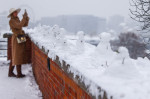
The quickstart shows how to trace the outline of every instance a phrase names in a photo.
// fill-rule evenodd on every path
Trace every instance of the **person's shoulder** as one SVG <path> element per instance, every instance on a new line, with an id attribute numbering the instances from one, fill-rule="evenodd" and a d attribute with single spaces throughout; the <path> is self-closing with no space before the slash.
<path id="1" fill-rule="evenodd" d="M 16 20 L 12 18 L 11 18 L 9 21 L 9 23 L 12 23 Z"/>
<path id="2" fill-rule="evenodd" d="M 12 21 L 12 19 L 10 19 L 9 22 L 10 24 Z"/>

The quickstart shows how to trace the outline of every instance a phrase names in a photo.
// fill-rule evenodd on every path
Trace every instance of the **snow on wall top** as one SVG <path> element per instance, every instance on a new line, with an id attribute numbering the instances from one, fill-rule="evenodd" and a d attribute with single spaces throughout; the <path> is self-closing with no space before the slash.
<path id="1" fill-rule="evenodd" d="M 112 37 L 113 36 L 109 33 L 102 33 L 99 35 L 100 41 L 99 45 L 97 47 L 84 42 L 84 32 L 81 31 L 76 34 L 78 34 L 78 38 L 77 40 L 73 40 L 66 38 L 66 33 L 65 29 L 61 28 L 58 28 L 60 27 L 56 25 L 52 27 L 48 26 L 40 26 L 36 27 L 33 29 L 27 29 L 26 32 L 28 32 L 30 37 L 33 42 L 38 43 L 39 47 L 43 47 L 47 50 L 49 50 L 48 56 L 53 59 L 55 59 L 56 55 L 59 56 L 60 60 L 63 60 L 67 62 L 67 64 L 70 64 L 70 68 L 69 70 L 74 73 L 74 77 L 76 75 L 85 75 L 83 76 L 87 79 L 83 79 L 86 85 L 90 86 L 89 90 L 93 95 L 97 96 L 102 93 L 99 93 L 92 84 L 92 82 L 93 82 L 107 91 L 107 94 L 111 96 L 112 95 L 114 99 L 150 99 L 150 86 L 149 88 L 150 82 L 150 65 L 149 67 L 150 61 L 146 58 L 139 58 L 136 60 L 131 59 L 129 56 L 128 51 L 126 48 L 122 47 L 119 49 L 119 53 L 115 52 L 112 51 L 109 42 Z"/>

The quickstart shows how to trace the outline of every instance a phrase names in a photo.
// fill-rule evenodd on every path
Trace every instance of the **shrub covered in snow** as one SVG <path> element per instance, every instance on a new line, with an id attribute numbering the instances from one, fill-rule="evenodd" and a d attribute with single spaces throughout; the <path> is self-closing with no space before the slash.
<path id="1" fill-rule="evenodd" d="M 124 46 L 125 47 L 129 50 L 129 54 L 131 58 L 136 59 L 139 57 L 146 57 L 146 51 L 145 53 L 146 48 L 146 44 L 144 43 L 140 37 L 140 36 L 137 35 L 137 34 L 130 32 L 126 32 L 128 33 L 122 33 L 120 34 L 118 39 L 114 40 L 113 40 L 110 42 L 113 50 L 118 51 L 118 49 L 120 46 Z"/>

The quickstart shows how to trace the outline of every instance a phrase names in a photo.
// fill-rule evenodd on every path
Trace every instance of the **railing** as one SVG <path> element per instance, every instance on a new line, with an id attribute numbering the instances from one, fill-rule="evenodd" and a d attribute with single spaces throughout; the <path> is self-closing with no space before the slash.
<path id="1" fill-rule="evenodd" d="M 0 41 L 0 57 L 7 57 L 7 39 L 1 38 Z"/>

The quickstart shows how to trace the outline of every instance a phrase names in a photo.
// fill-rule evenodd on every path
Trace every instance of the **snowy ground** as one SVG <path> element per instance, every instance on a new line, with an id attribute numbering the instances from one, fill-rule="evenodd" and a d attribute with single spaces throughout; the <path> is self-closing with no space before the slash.
<path id="1" fill-rule="evenodd" d="M 23 68 L 23 73 L 27 75 L 26 76 L 25 78 L 12 78 L 8 77 L 8 61 L 6 61 L 6 58 L 0 58 L 0 99 L 42 99 L 42 95 L 38 88 L 38 86 L 37 86 L 33 76 L 32 71 L 31 65 L 27 64 L 29 65 L 24 65 Z M 16 74 L 16 69 L 14 70 L 15 72 Z"/>

